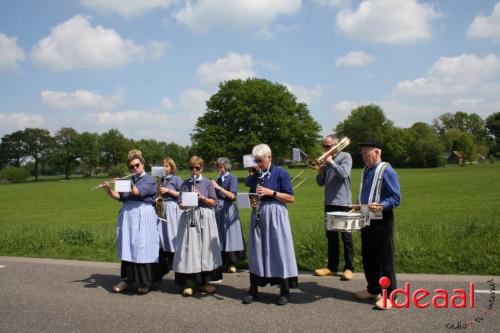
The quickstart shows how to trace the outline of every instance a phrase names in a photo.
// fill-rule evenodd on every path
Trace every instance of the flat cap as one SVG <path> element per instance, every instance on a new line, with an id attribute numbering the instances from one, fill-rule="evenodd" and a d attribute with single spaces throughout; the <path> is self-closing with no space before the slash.
<path id="1" fill-rule="evenodd" d="M 368 139 L 361 143 L 360 142 L 360 147 L 372 147 L 380 149 L 382 149 L 382 146 L 380 142 L 375 139 Z"/>

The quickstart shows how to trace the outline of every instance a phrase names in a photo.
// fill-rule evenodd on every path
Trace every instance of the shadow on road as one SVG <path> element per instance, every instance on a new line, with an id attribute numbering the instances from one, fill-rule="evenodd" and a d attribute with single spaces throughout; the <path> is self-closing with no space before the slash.
<path id="1" fill-rule="evenodd" d="M 86 279 L 70 281 L 70 283 L 75 283 L 77 282 L 84 283 L 84 288 L 96 288 L 101 287 L 110 293 L 115 293 L 112 289 L 113 285 L 119 282 L 119 276 L 115 275 L 101 274 L 93 274 Z"/>

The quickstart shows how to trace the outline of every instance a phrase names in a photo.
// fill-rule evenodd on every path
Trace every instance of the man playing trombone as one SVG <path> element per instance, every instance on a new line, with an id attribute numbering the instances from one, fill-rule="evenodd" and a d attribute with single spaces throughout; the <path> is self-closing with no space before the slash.
<path id="1" fill-rule="evenodd" d="M 352 202 L 351 199 L 352 194 L 351 187 L 350 176 L 352 165 L 352 158 L 350 154 L 346 152 L 340 152 L 335 156 L 330 155 L 325 159 L 325 163 L 320 168 L 316 177 L 316 181 L 319 186 L 324 186 L 324 213 L 338 211 L 350 211 Z M 314 270 L 317 276 L 336 276 L 339 264 L 339 232 L 335 231 L 326 230 L 326 234 L 328 242 L 328 260 L 327 267 Z M 343 243 L 344 255 L 344 269 L 343 278 L 346 280 L 351 280 L 353 276 L 353 256 L 354 258 L 353 247 L 352 234 L 347 232 L 340 232 Z M 323 148 L 325 153 L 330 150 L 339 143 L 339 139 L 332 135 L 327 135 L 323 141 Z"/>

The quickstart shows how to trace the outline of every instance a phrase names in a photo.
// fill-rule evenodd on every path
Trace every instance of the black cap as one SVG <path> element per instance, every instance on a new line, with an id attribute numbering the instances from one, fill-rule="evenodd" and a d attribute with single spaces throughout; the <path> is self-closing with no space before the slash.
<path id="1" fill-rule="evenodd" d="M 375 139 L 368 139 L 361 143 L 360 142 L 360 147 L 372 147 L 380 149 L 382 149 L 382 144 L 381 146 L 380 142 Z"/>

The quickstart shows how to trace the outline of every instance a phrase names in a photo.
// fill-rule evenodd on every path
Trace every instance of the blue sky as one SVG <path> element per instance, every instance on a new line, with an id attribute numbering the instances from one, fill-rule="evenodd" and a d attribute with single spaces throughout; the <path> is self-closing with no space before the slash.
<path id="1" fill-rule="evenodd" d="M 133 139 L 148 138 L 190 144 L 189 136 L 197 119 L 205 110 L 205 101 L 216 91 L 219 81 L 235 78 L 259 77 L 284 84 L 299 100 L 307 103 L 311 114 L 323 127 L 323 134 L 328 133 L 357 106 L 372 103 L 380 105 L 388 118 L 398 126 L 407 127 L 418 121 L 430 122 L 444 112 L 475 112 L 484 118 L 500 109 L 500 1 L 462 0 L 423 1 L 419 0 L 156 0 L 100 0 L 34 1 L 2 0 L 0 4 L 0 136 L 25 127 L 45 127 L 53 132 L 66 125 L 81 131 L 102 132 L 114 127 Z"/>

